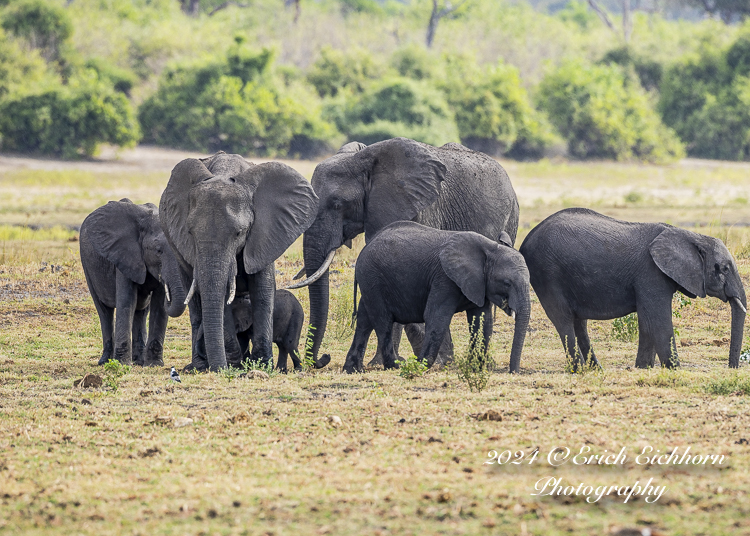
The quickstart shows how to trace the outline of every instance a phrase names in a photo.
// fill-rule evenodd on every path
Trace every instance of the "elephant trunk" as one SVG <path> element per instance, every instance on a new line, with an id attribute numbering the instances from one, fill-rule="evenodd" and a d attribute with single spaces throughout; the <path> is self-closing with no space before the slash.
<path id="1" fill-rule="evenodd" d="M 202 320 L 206 352 L 209 369 L 214 372 L 227 367 L 224 334 L 224 316 L 230 277 L 235 277 L 231 265 L 226 255 L 209 255 L 202 255 L 194 274 L 201 300 Z"/>
<path id="2" fill-rule="evenodd" d="M 167 312 L 169 316 L 174 318 L 182 315 L 186 307 L 185 303 L 186 292 L 179 266 L 176 259 L 162 262 L 162 279 L 164 283 L 167 296 Z"/>
<path id="3" fill-rule="evenodd" d="M 747 304 L 744 289 L 740 289 L 739 296 L 730 298 L 731 309 L 732 313 L 731 330 L 731 338 L 729 356 L 729 368 L 738 368 L 740 355 L 742 349 L 744 325 L 746 314 Z"/>
<path id="4" fill-rule="evenodd" d="M 510 373 L 516 373 L 520 372 L 520 366 L 521 356 L 530 319 L 530 314 L 531 308 L 529 290 L 527 287 L 517 294 L 519 294 L 515 300 L 508 300 L 517 304 L 517 308 L 514 308 L 515 316 L 515 322 L 514 333 L 510 357 L 509 370 Z"/>
<path id="5" fill-rule="evenodd" d="M 313 328 L 312 333 L 308 335 L 308 341 L 305 346 L 310 348 L 316 368 L 323 368 L 331 358 L 326 356 L 319 360 L 318 355 L 326 330 L 328 317 L 329 299 L 329 273 L 327 269 L 317 280 L 309 285 L 310 311 L 310 320 L 309 325 Z M 317 239 L 306 233 L 303 240 L 303 250 L 306 274 L 314 274 L 322 265 L 327 252 L 322 253 L 313 245 Z"/>

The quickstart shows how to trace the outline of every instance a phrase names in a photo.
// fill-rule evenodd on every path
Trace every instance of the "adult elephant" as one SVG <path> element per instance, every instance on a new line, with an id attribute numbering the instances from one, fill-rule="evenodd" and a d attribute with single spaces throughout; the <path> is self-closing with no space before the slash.
<path id="1" fill-rule="evenodd" d="M 606 320 L 621 317 L 634 312 L 638 312 L 639 338 L 636 368 L 653 367 L 657 354 L 662 365 L 670 368 L 678 366 L 671 307 L 674 293 L 679 291 L 691 298 L 713 296 L 731 304 L 732 318 L 729 367 L 738 368 L 747 306 L 745 291 L 733 258 L 721 240 L 661 223 L 634 223 L 617 220 L 587 209 L 575 208 L 560 211 L 546 218 L 528 234 L 520 248 L 528 267 L 531 283 L 545 311 L 557 330 L 569 359 L 575 367 L 590 359 L 597 364 L 587 331 L 587 319 Z"/>
<path id="2" fill-rule="evenodd" d="M 89 214 L 82 223 L 80 233 L 80 258 L 87 284 L 99 316 L 104 347 L 98 365 L 103 365 L 113 358 L 127 364 L 133 362 L 138 365 L 157 366 L 163 364 L 163 346 L 167 324 L 167 315 L 178 318 L 184 311 L 186 294 L 178 264 L 162 230 L 155 204 L 136 205 L 127 199 L 110 202 Z M 147 314 L 149 326 L 146 330 Z"/>
<path id="3" fill-rule="evenodd" d="M 320 200 L 316 219 L 304 235 L 303 244 L 305 271 L 309 278 L 293 287 L 309 285 L 310 303 L 310 325 L 315 327 L 312 337 L 312 353 L 316 360 L 327 326 L 329 299 L 329 266 L 337 249 L 343 245 L 351 246 L 351 239 L 364 232 L 366 242 L 388 224 L 402 220 L 411 220 L 436 229 L 459 231 L 473 231 L 493 240 L 499 240 L 504 231 L 513 245 L 517 234 L 519 211 L 516 195 L 505 170 L 492 158 L 455 143 L 450 143 L 438 148 L 404 138 L 396 138 L 368 146 L 355 142 L 344 145 L 338 153 L 319 164 L 313 174 L 312 185 Z"/>
<path id="4" fill-rule="evenodd" d="M 309 183 L 297 172 L 288 166 L 275 162 L 253 165 L 238 155 L 219 153 L 209 158 L 183 160 L 173 170 L 168 184 L 161 197 L 160 216 L 165 233 L 179 260 L 187 281 L 192 281 L 188 294 L 193 332 L 193 367 L 199 370 L 218 370 L 231 364 L 239 367 L 241 356 L 230 305 L 238 292 L 248 292 L 253 304 L 253 359 L 267 364 L 272 358 L 272 320 L 275 286 L 274 261 L 311 225 L 317 211 L 318 199 Z M 197 337 L 202 323 L 206 353 Z"/>

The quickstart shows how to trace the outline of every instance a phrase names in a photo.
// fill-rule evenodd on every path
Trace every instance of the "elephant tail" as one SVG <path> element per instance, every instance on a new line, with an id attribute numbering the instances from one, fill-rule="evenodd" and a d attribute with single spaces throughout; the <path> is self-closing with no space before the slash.
<path id="1" fill-rule="evenodd" d="M 354 279 L 353 298 L 353 310 L 351 324 L 351 329 L 354 329 L 356 325 L 357 309 L 357 281 L 356 274 Z"/>

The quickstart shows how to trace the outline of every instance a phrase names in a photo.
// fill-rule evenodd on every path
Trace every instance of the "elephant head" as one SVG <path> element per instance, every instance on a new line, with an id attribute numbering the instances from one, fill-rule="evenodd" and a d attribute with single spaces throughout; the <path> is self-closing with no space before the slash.
<path id="1" fill-rule="evenodd" d="M 480 308 L 488 300 L 503 310 L 515 320 L 514 333 L 509 366 L 510 373 L 514 373 L 520 371 L 520 359 L 530 318 L 530 290 L 529 273 L 522 255 L 511 247 L 496 243 L 476 233 L 468 232 L 457 234 L 449 240 L 439 254 L 440 263 L 447 276 L 457 284 L 465 296 Z"/>
<path id="2" fill-rule="evenodd" d="M 720 240 L 681 229 L 670 227 L 659 234 L 650 244 L 649 251 L 655 263 L 661 271 L 677 283 L 683 292 L 692 298 L 709 296 L 716 297 L 731 304 L 732 318 L 729 366 L 736 369 L 739 365 L 739 357 L 741 350 L 747 303 L 745 291 L 732 255 Z"/>
<path id="3" fill-rule="evenodd" d="M 297 172 L 284 164 L 273 162 L 257 165 L 249 164 L 241 156 L 221 153 L 207 159 L 185 159 L 177 165 L 161 198 L 160 215 L 167 237 L 192 281 L 188 301 L 196 291 L 200 294 L 202 317 L 208 363 L 211 370 L 217 370 L 227 365 L 224 343 L 224 308 L 234 300 L 237 276 L 252 275 L 267 269 L 309 226 L 317 212 L 317 197 L 309 183 Z M 272 302 L 274 289 L 272 282 L 259 291 Z"/>
<path id="4" fill-rule="evenodd" d="M 429 146 L 404 138 L 396 138 L 368 146 L 355 142 L 345 144 L 337 154 L 319 164 L 313 174 L 312 185 L 320 200 L 316 219 L 304 235 L 303 244 L 305 271 L 309 277 L 304 281 L 288 288 L 298 288 L 310 284 L 310 325 L 314 327 L 312 353 L 317 362 L 318 352 L 326 330 L 329 304 L 329 287 L 328 268 L 337 249 L 344 244 L 351 248 L 351 239 L 364 232 L 367 241 L 384 227 L 394 221 L 414 219 L 420 211 L 433 204 L 438 198 L 446 171 L 445 165 L 429 150 Z"/>
<path id="5" fill-rule="evenodd" d="M 86 224 L 92 245 L 99 254 L 115 265 L 116 268 L 132 281 L 140 285 L 144 284 L 148 273 L 164 285 L 167 311 L 170 316 L 178 318 L 184 311 L 186 294 L 180 274 L 178 262 L 165 236 L 160 223 L 157 207 L 150 203 L 139 205 L 132 203 L 128 198 L 117 201 L 111 201 L 88 215 Z"/>

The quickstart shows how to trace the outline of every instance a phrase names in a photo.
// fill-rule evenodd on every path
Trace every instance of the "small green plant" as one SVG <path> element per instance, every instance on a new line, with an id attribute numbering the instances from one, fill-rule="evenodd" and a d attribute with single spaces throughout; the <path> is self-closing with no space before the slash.
<path id="1" fill-rule="evenodd" d="M 673 318 L 682 318 L 681 311 L 683 308 L 692 303 L 690 299 L 678 292 L 679 293 L 675 293 L 674 300 L 676 303 L 676 307 L 673 308 L 672 314 Z M 679 338 L 680 334 L 679 328 L 675 327 L 674 332 L 675 337 Z"/>
<path id="2" fill-rule="evenodd" d="M 105 385 L 112 389 L 114 392 L 118 392 L 120 379 L 125 375 L 130 372 L 131 366 L 122 364 L 119 360 L 111 359 L 104 365 L 104 372 L 105 372 L 103 380 Z"/>
<path id="3" fill-rule="evenodd" d="M 612 336 L 616 339 L 628 342 L 632 342 L 636 340 L 638 336 L 638 320 L 637 313 L 633 313 L 614 320 L 612 327 Z"/>
<path id="4" fill-rule="evenodd" d="M 223 378 L 230 382 L 235 379 L 245 372 L 246 372 L 244 368 L 240 368 L 229 365 L 225 368 L 220 370 L 219 373 Z"/>
<path id="5" fill-rule="evenodd" d="M 256 370 L 261 371 L 267 373 L 271 377 L 277 375 L 278 371 L 274 367 L 273 359 L 266 363 L 265 364 L 259 361 L 249 360 L 251 359 L 247 359 L 243 361 L 242 366 L 241 373 L 246 373 L 250 371 Z"/>
<path id="6" fill-rule="evenodd" d="M 303 370 L 308 370 L 314 368 L 315 364 L 315 359 L 313 353 L 313 338 L 314 332 L 316 328 L 310 324 L 307 329 L 305 340 L 305 349 L 304 356 L 301 360 L 301 365 Z"/>
<path id="7" fill-rule="evenodd" d="M 484 315 L 480 317 L 478 329 L 474 330 L 472 325 L 470 341 L 469 347 L 465 353 L 458 353 L 454 358 L 454 364 L 457 370 L 458 378 L 462 381 L 466 383 L 471 391 L 481 392 L 488 384 L 492 370 L 496 366 L 484 344 L 483 333 Z"/>
<path id="8" fill-rule="evenodd" d="M 400 363 L 399 376 L 408 380 L 411 380 L 423 375 L 427 371 L 428 367 L 426 363 L 422 361 L 414 355 L 406 359 L 401 365 Z"/>

